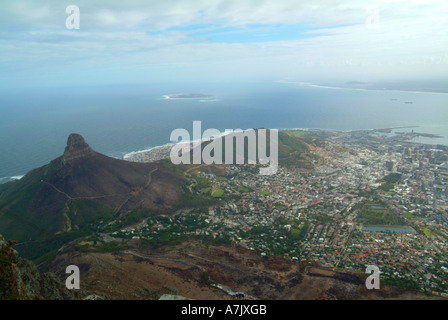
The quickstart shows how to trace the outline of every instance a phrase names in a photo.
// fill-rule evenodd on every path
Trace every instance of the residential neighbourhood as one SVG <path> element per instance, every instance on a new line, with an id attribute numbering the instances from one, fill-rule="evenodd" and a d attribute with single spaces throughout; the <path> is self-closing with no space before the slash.
<path id="1" fill-rule="evenodd" d="M 325 266 L 365 272 L 367 265 L 377 265 L 381 272 L 381 278 L 391 284 L 415 289 L 428 294 L 445 296 L 448 292 L 448 245 L 447 148 L 443 146 L 413 143 L 408 135 L 400 134 L 390 137 L 377 131 L 360 131 L 356 132 L 318 132 L 325 142 L 313 151 L 318 157 L 314 164 L 316 169 L 308 172 L 297 168 L 280 167 L 276 175 L 262 177 L 252 165 L 229 165 L 225 176 L 219 177 L 214 174 L 200 173 L 191 181 L 190 190 L 199 194 L 209 193 L 216 196 L 218 189 L 221 202 L 215 206 L 180 211 L 172 216 L 155 216 L 147 219 L 139 225 L 111 233 L 114 238 L 133 238 L 156 243 L 162 240 L 181 239 L 185 237 L 198 237 L 212 241 L 222 241 L 235 243 L 264 255 L 276 255 L 302 262 L 316 261 Z M 201 189 L 196 188 L 200 181 Z"/>

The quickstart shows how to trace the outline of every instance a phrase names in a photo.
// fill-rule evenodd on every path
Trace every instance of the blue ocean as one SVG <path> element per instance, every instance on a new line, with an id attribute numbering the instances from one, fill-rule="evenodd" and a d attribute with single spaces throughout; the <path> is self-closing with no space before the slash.
<path id="1" fill-rule="evenodd" d="M 28 90 L 2 93 L 0 99 L 0 183 L 25 174 L 31 169 L 42 166 L 63 153 L 68 135 L 72 133 L 80 133 L 94 150 L 119 159 L 129 152 L 147 149 L 170 142 L 170 133 L 177 128 L 184 128 L 192 132 L 193 121 L 202 120 L 202 129 L 215 128 L 221 130 L 242 128 L 316 128 L 340 130 L 353 130 L 392 127 L 417 126 L 414 131 L 443 135 L 443 138 L 419 138 L 416 142 L 448 145 L 448 94 L 326 88 L 274 82 L 264 83 L 224 84 L 211 82 L 207 84 L 161 84 L 153 85 L 61 88 Z M 163 96 L 177 93 L 200 93 L 213 95 L 213 97 L 190 99 L 167 99 Z"/>

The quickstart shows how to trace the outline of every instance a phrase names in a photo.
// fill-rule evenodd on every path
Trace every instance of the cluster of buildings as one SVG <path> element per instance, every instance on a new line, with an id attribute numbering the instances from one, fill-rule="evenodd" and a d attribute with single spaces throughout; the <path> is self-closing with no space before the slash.
<path id="1" fill-rule="evenodd" d="M 164 145 L 156 147 L 146 150 L 128 153 L 129 154 L 124 155 L 123 159 L 128 161 L 137 162 L 152 162 L 157 161 L 163 159 L 167 159 L 170 157 L 170 153 L 172 148 L 172 145 L 168 144 L 169 145 Z"/>
<path id="2" fill-rule="evenodd" d="M 300 261 L 316 261 L 329 267 L 349 269 L 364 272 L 367 265 L 373 264 L 379 267 L 383 278 L 390 283 L 417 289 L 423 292 L 444 295 L 448 294 L 448 183 L 448 148 L 442 146 L 418 145 L 392 137 L 384 136 L 374 132 L 328 132 L 320 133 L 326 142 L 314 151 L 319 158 L 312 172 L 304 172 L 296 168 L 279 168 L 276 175 L 262 176 L 251 165 L 228 165 L 226 179 L 220 179 L 212 175 L 202 175 L 217 189 L 224 190 L 221 204 L 207 208 L 181 212 L 170 220 L 155 217 L 132 235 L 149 239 L 159 239 L 161 234 L 178 237 L 189 236 L 200 236 L 234 242 L 265 255 L 278 255 Z M 405 222 L 407 228 L 398 228 L 396 232 L 378 225 L 379 231 L 364 230 L 360 216 L 366 203 L 381 203 L 390 213 L 399 217 Z M 198 223 L 186 224 L 183 219 L 193 213 Z M 396 174 L 396 181 L 387 181 L 391 174 Z"/>

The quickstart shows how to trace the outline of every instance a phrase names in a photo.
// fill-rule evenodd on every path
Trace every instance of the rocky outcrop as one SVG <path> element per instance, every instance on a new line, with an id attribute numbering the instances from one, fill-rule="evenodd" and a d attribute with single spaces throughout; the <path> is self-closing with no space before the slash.
<path id="1" fill-rule="evenodd" d="M 30 261 L 19 257 L 17 253 L 12 247 L 16 242 L 8 241 L 0 234 L 0 300 L 67 300 L 80 299 L 84 293 L 77 291 L 72 291 L 67 289 L 59 278 L 53 273 L 48 273 L 40 274 L 36 266 Z"/>
<path id="2" fill-rule="evenodd" d="M 95 154 L 92 148 L 87 144 L 82 136 L 78 134 L 73 133 L 68 136 L 67 145 L 64 151 L 62 158 L 64 164 L 65 164 L 76 159 L 83 158 Z"/>
<path id="3" fill-rule="evenodd" d="M 17 252 L 12 248 L 13 242 L 8 241 L 0 234 L 0 300 L 21 300 L 30 298 L 27 294 L 26 287 L 23 281 L 21 276 L 21 272 L 17 264 L 18 263 Z"/>

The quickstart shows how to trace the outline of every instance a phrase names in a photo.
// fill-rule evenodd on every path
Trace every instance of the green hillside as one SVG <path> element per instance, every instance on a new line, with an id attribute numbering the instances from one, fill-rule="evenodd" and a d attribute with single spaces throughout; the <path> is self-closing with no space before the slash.
<path id="1" fill-rule="evenodd" d="M 290 132 L 278 131 L 278 159 L 280 165 L 310 169 L 314 168 L 311 161 L 317 158 L 310 153 L 309 145 L 314 143 L 309 139 L 305 143 L 305 138 L 300 135 L 296 135 Z M 237 136 L 242 134 L 233 134 L 232 138 L 233 140 L 233 146 L 232 151 L 233 157 L 232 161 L 235 165 L 237 158 L 237 154 L 240 155 L 236 146 Z M 244 136 L 244 144 L 243 155 L 244 163 L 248 163 L 248 138 Z M 269 157 L 271 148 L 270 143 L 270 130 L 266 129 L 266 153 Z M 222 163 L 226 162 L 225 155 L 226 147 L 225 140 L 228 138 L 223 138 L 222 143 Z M 212 142 L 202 142 L 201 149 L 204 154 L 204 149 Z M 259 161 L 258 154 L 258 141 L 257 139 L 255 150 L 257 163 Z M 193 163 L 193 156 L 191 152 L 190 159 L 190 163 Z M 259 128 L 254 131 L 258 132 Z M 212 156 L 215 154 L 212 151 Z"/>

